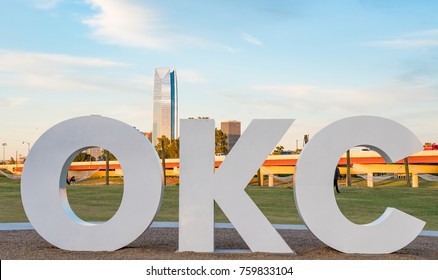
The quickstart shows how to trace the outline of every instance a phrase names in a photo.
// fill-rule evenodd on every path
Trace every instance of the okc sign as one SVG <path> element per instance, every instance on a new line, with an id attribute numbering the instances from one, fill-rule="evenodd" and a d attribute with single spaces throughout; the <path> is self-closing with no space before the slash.
<path id="1" fill-rule="evenodd" d="M 149 227 L 160 208 L 163 191 L 163 174 L 158 157 L 152 145 L 140 132 L 128 125 L 113 119 L 97 116 L 90 116 L 71 119 L 58 124 L 45 132 L 35 144 L 29 154 L 24 167 L 21 186 L 22 202 L 28 218 L 37 232 L 50 243 L 65 250 L 84 251 L 106 251 L 119 249 L 133 241 Z M 294 253 L 243 189 L 278 142 L 295 120 L 289 119 L 275 120 L 253 120 L 218 170 L 214 172 L 214 120 L 181 120 L 179 223 L 179 251 L 214 252 L 214 201 L 218 204 L 253 252 Z M 383 254 L 399 250 L 411 242 L 421 231 L 426 223 L 394 208 L 388 208 L 381 217 L 369 224 L 363 225 L 354 224 L 343 215 L 337 205 L 332 187 L 333 173 L 339 159 L 345 151 L 355 146 L 367 146 L 379 152 L 388 163 L 396 161 L 422 149 L 421 143 L 411 131 L 396 122 L 379 117 L 362 116 L 347 118 L 331 124 L 315 135 L 303 150 L 296 167 L 294 190 L 296 204 L 303 221 L 316 237 L 332 248 L 347 253 Z M 118 158 L 124 173 L 124 192 L 120 207 L 113 217 L 105 223 L 95 224 L 81 220 L 72 210 L 68 202 L 65 180 L 70 165 L 74 157 L 83 150 L 96 145 L 112 151 Z"/>

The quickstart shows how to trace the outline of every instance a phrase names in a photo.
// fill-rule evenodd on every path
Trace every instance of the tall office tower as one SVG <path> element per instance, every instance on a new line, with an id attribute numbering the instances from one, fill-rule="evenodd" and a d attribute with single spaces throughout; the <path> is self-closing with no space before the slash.
<path id="1" fill-rule="evenodd" d="M 155 71 L 153 100 L 153 123 L 152 142 L 154 146 L 157 144 L 157 138 L 163 137 L 163 135 L 170 139 L 176 139 L 178 136 L 178 95 L 176 71 L 165 68 L 156 68 Z"/>
<path id="2" fill-rule="evenodd" d="M 228 151 L 230 151 L 238 140 L 241 134 L 241 125 L 240 121 L 232 120 L 228 121 L 221 122 L 221 129 L 227 136 Z"/>

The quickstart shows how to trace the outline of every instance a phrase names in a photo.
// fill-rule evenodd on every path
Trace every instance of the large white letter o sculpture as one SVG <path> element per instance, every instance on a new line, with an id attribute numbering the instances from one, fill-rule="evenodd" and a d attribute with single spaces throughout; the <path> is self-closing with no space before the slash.
<path id="1" fill-rule="evenodd" d="M 304 148 L 297 163 L 294 192 L 298 211 L 303 221 L 316 237 L 329 246 L 344 253 L 384 254 L 396 251 L 404 247 L 416 238 L 426 223 L 394 208 L 387 208 L 381 217 L 369 224 L 363 225 L 354 224 L 344 216 L 337 205 L 333 189 L 334 172 L 339 159 L 346 150 L 356 146 L 367 146 L 378 152 L 389 163 L 396 161 L 421 150 L 423 145 L 412 132 L 403 126 L 393 121 L 378 117 L 362 116 L 348 118 L 338 121 L 326 127 L 316 134 Z"/>
<path id="2" fill-rule="evenodd" d="M 150 142 L 136 129 L 126 124 L 116 120 L 99 116 L 89 116 L 71 119 L 55 125 L 41 136 L 31 149 L 24 166 L 21 184 L 21 193 L 24 209 L 29 220 L 37 232 L 50 243 L 62 249 L 77 251 L 108 251 L 115 250 L 127 245 L 134 240 L 148 228 L 159 209 L 163 190 L 163 175 L 159 159 Z M 123 169 L 124 177 L 124 191 L 120 207 L 111 219 L 101 224 L 91 223 L 81 220 L 72 210 L 68 202 L 66 190 L 66 178 L 69 167 L 74 157 L 83 150 L 90 147 L 101 147 L 110 151 L 116 155 Z"/>

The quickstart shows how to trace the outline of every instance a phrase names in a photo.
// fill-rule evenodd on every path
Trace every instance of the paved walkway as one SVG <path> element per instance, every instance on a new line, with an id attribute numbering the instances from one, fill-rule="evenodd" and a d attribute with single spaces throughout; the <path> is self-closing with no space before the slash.
<path id="1" fill-rule="evenodd" d="M 33 230 L 33 226 L 29 223 L 0 223 L 0 231 L 6 231 L 27 230 Z M 274 229 L 289 230 L 308 230 L 305 225 L 283 224 L 273 224 Z M 153 222 L 150 228 L 178 228 L 178 222 Z M 438 237 L 438 231 L 427 230 L 423 230 L 420 234 L 420 236 L 425 236 Z M 231 229 L 235 227 L 230 223 L 215 223 L 215 228 L 224 229 Z"/>

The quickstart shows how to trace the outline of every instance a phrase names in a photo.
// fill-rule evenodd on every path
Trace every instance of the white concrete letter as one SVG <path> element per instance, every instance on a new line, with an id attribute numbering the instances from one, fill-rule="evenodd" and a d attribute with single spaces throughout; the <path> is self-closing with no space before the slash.
<path id="1" fill-rule="evenodd" d="M 294 182 L 295 198 L 299 213 L 303 221 L 316 237 L 329 246 L 337 250 L 348 253 L 384 254 L 393 252 L 402 248 L 415 239 L 426 223 L 394 208 L 387 208 L 381 217 L 369 224 L 363 225 L 354 224 L 343 215 L 338 207 L 333 190 L 333 178 L 335 168 L 342 154 L 347 150 L 355 146 L 366 146 L 375 150 L 389 163 L 399 160 L 422 149 L 422 144 L 412 132 L 403 126 L 393 121 L 383 118 L 366 116 L 348 118 L 338 121 L 324 128 L 313 137 L 305 147 L 301 154 L 296 167 L 296 174 Z"/>
<path id="2" fill-rule="evenodd" d="M 216 172 L 214 172 L 214 154 L 215 145 L 214 120 L 181 120 L 181 140 L 180 159 L 181 163 L 180 178 L 180 186 L 179 251 L 214 252 L 214 200 L 218 204 L 250 248 L 254 252 L 294 253 L 293 252 L 247 194 L 244 190 L 250 180 L 284 134 L 292 124 L 294 120 L 253 120 Z"/>
<path id="3" fill-rule="evenodd" d="M 115 250 L 127 245 L 134 240 L 147 229 L 160 207 L 163 188 L 163 175 L 158 156 L 149 141 L 136 129 L 117 120 L 98 116 L 91 116 L 71 119 L 58 124 L 47 131 L 40 137 L 31 150 L 25 163 L 21 184 L 22 201 L 27 217 L 37 232 L 50 243 L 65 250 L 82 251 L 106 251 Z M 83 150 L 95 146 L 110 150 L 118 159 L 123 168 L 124 178 L 124 191 L 120 207 L 113 217 L 105 223 L 96 224 L 83 221 L 73 212 L 68 202 L 66 190 L 66 179 L 69 166 L 76 155 Z"/>

